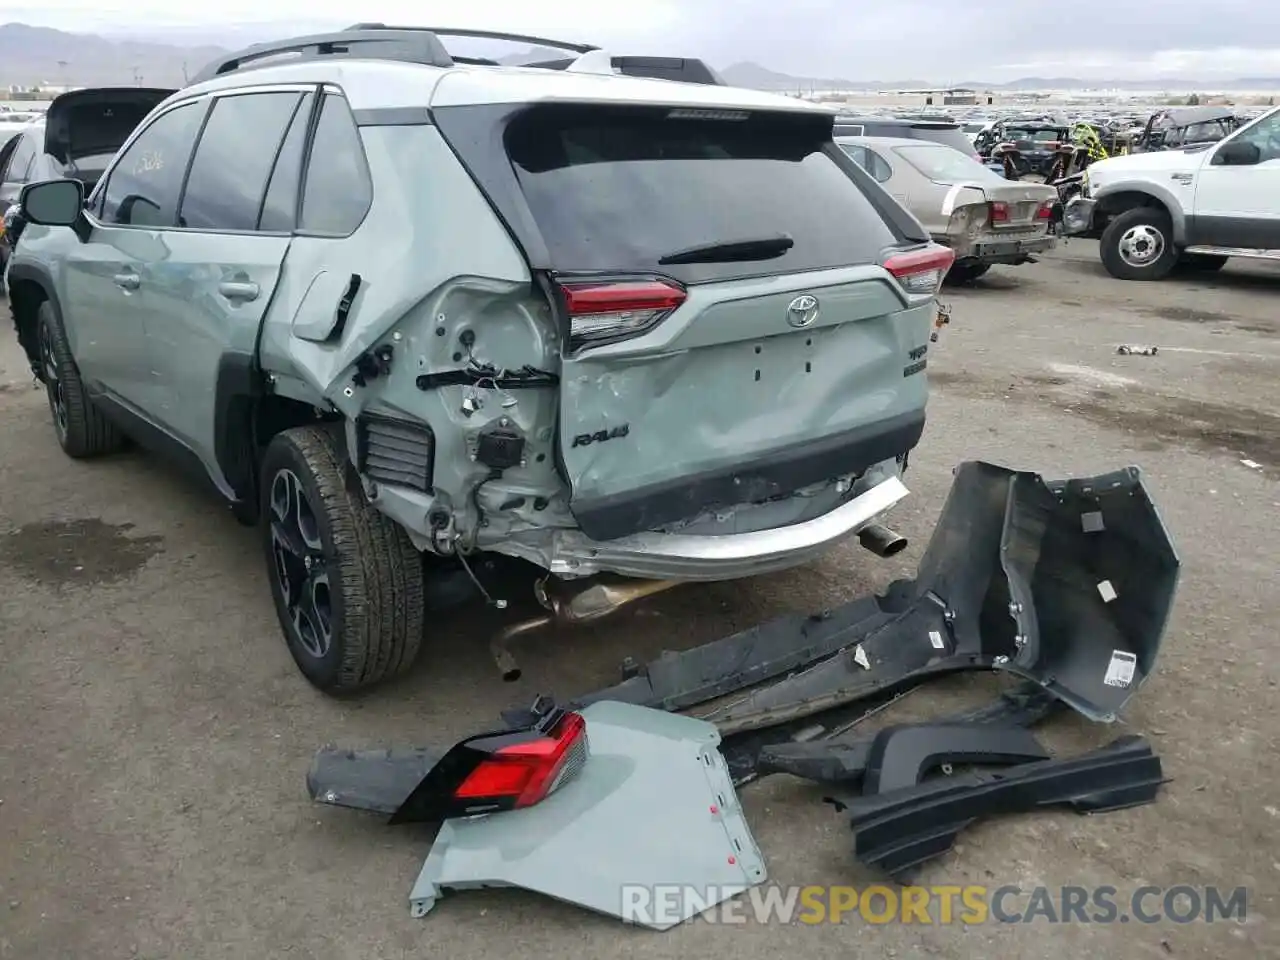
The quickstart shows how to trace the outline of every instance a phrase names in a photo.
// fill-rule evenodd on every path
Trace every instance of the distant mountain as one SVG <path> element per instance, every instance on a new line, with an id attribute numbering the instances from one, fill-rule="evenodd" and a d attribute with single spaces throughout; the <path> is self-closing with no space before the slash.
<path id="1" fill-rule="evenodd" d="M 329 22 L 316 21 L 308 23 L 278 22 L 207 28 L 111 28 L 106 36 L 73 33 L 16 23 L 0 24 L 0 90 L 9 85 L 31 86 L 40 84 L 84 86 L 138 83 L 159 86 L 178 86 L 210 62 L 233 49 L 276 37 L 334 30 Z M 1075 89 L 1110 89 L 1221 92 L 1236 90 L 1280 90 L 1280 78 L 1120 80 L 1088 80 L 1066 77 L 1027 77 L 1007 82 L 971 81 L 956 83 L 915 79 L 881 81 L 793 76 L 747 61 L 734 64 L 720 71 L 730 85 L 788 93 L 830 90 L 913 90 L 961 87 L 984 91 Z M 541 47 L 500 57 L 501 63 L 512 64 L 563 58 L 566 52 Z"/>
<path id="2" fill-rule="evenodd" d="M 185 75 L 192 75 L 225 51 L 217 47 L 195 44 L 185 47 L 131 40 L 109 40 L 93 35 L 76 34 L 45 28 L 9 23 L 0 26 L 0 86 L 17 85 L 27 86 L 43 84 L 84 86 L 139 83 L 150 86 L 181 86 Z"/>

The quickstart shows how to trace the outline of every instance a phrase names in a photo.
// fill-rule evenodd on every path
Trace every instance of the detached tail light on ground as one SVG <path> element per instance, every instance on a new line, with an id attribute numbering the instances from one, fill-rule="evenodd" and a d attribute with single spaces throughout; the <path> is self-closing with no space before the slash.
<path id="1" fill-rule="evenodd" d="M 604 282 L 566 282 L 559 285 L 570 320 L 570 347 L 574 348 L 638 336 L 652 328 L 686 301 L 687 295 L 684 289 L 673 281 L 661 279 L 641 279 Z"/>
<path id="2" fill-rule="evenodd" d="M 933 245 L 923 249 L 895 254 L 884 261 L 883 266 L 898 282 L 911 300 L 926 300 L 936 295 L 955 258 L 954 251 L 946 247 Z"/>
<path id="3" fill-rule="evenodd" d="M 476 766 L 454 792 L 455 799 L 469 803 L 502 802 L 503 807 L 520 808 L 536 804 L 550 794 L 585 763 L 587 750 L 585 720 L 577 713 L 566 713 L 548 733 L 523 743 L 517 743 L 497 748 Z"/>
<path id="4" fill-rule="evenodd" d="M 581 715 L 556 707 L 525 727 L 471 737 L 460 742 L 435 761 L 390 819 L 390 823 L 429 822 L 527 808 L 543 801 L 578 774 L 588 762 L 589 750 L 586 722 Z"/>

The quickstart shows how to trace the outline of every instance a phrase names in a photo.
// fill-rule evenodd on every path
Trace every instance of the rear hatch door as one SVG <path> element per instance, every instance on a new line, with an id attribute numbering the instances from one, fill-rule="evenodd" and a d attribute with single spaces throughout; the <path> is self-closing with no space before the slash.
<path id="1" fill-rule="evenodd" d="M 894 249 L 923 239 L 919 226 L 833 145 L 830 117 L 679 109 L 542 107 L 513 124 L 505 140 L 523 193 L 556 266 L 552 274 L 568 336 L 563 358 L 558 450 L 562 469 L 572 489 L 571 508 L 586 535 L 603 541 L 742 504 L 766 500 L 862 470 L 914 447 L 923 424 L 924 377 L 903 375 L 913 352 L 928 342 L 929 306 L 913 303 L 881 263 Z"/>
<path id="2" fill-rule="evenodd" d="M 95 181 L 115 154 L 151 110 L 174 93 L 173 89 L 125 87 L 121 88 L 93 88 L 69 92 L 54 99 L 46 112 L 44 152 L 58 160 L 70 175 L 84 174 L 83 178 Z"/>

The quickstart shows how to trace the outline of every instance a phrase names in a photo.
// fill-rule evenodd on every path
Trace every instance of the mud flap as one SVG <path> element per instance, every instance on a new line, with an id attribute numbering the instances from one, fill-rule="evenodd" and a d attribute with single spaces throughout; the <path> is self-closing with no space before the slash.
<path id="1" fill-rule="evenodd" d="M 774 727 L 901 689 L 940 674 L 994 668 L 1034 682 L 1089 718 L 1110 723 L 1153 670 L 1178 582 L 1179 559 L 1136 466 L 1088 479 L 1046 482 L 1038 475 L 971 460 L 955 468 L 953 485 L 914 581 L 895 583 L 884 597 L 858 599 L 811 622 L 791 616 L 682 653 L 664 655 L 621 684 L 578 700 L 619 699 L 667 709 L 680 709 L 760 683 L 746 695 L 701 715 L 727 736 Z"/>

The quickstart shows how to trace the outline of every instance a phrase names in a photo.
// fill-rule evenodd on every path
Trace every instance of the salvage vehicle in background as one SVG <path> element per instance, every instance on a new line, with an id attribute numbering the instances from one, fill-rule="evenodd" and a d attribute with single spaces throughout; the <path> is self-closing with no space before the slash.
<path id="1" fill-rule="evenodd" d="M 959 152 L 942 145 L 895 138 L 837 136 L 836 143 L 920 221 L 935 241 L 954 250 L 956 259 L 947 278 L 964 283 L 984 275 L 994 264 L 1018 264 L 1031 261 L 1034 255 L 1054 248 L 1057 239 L 1049 233 L 1058 192 L 1051 186 L 1012 182 Z"/>
<path id="2" fill-rule="evenodd" d="M 1128 155 L 1093 163 L 1084 173 L 1081 194 L 1066 204 L 1063 227 L 1066 234 L 1098 238 L 1101 261 L 1112 276 L 1127 280 L 1163 279 L 1179 266 L 1200 270 L 1219 270 L 1229 258 L 1280 259 L 1280 108 L 1272 110 L 1218 142 Z"/>
<path id="3" fill-rule="evenodd" d="M 0 231 L 0 267 L 7 260 L 9 248 L 22 228 L 10 213 L 25 184 L 65 177 L 78 178 L 90 191 L 116 152 L 143 118 L 173 90 L 126 87 L 84 89 L 62 94 L 51 102 L 45 114 L 37 121 L 18 128 L 15 136 L 0 147 L 0 216 L 6 224 L 6 231 Z"/>
<path id="4" fill-rule="evenodd" d="M 1153 114 L 1147 121 L 1142 131 L 1135 140 L 1134 149 L 1141 151 L 1176 149 L 1196 144 L 1218 142 L 1239 127 L 1240 123 L 1232 108 L 1216 106 L 1197 106 L 1193 107 L 1172 108 Z"/>
<path id="5" fill-rule="evenodd" d="M 798 99 L 708 84 L 620 76 L 608 53 L 588 48 L 564 68 L 508 67 L 452 58 L 436 31 L 367 26 L 257 46 L 217 61 L 143 120 L 90 194 L 73 178 L 26 186 L 21 199 L 27 226 L 7 275 L 18 338 L 47 393 L 57 440 L 72 458 L 114 451 L 126 435 L 170 455 L 212 486 L 242 521 L 259 524 L 271 592 L 288 647 L 303 675 L 325 692 L 349 691 L 403 672 L 415 659 L 439 599 L 459 584 L 505 607 L 491 568 L 500 557 L 537 569 L 535 596 L 561 623 L 592 619 L 677 583 L 743 577 L 809 562 L 849 537 L 886 556 L 907 542 L 876 521 L 908 493 L 900 477 L 925 425 L 926 354 L 936 318 L 936 293 L 954 258 L 832 142 L 832 113 Z M 557 41 L 496 35 L 548 47 Z"/>
<path id="6" fill-rule="evenodd" d="M 1058 157 L 1059 149 L 1072 141 L 1070 126 L 1057 123 L 1035 120 L 1002 120 L 980 135 L 975 144 L 978 152 L 982 157 L 1003 160 L 1009 170 L 1009 179 L 1017 179 L 1030 175 L 1045 175 L 1049 173 Z"/>

